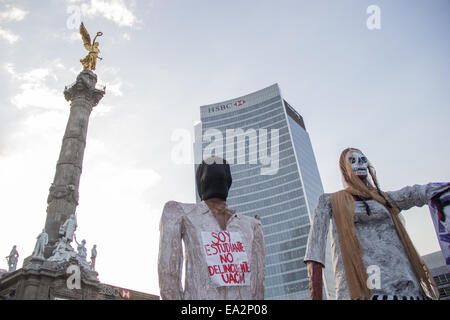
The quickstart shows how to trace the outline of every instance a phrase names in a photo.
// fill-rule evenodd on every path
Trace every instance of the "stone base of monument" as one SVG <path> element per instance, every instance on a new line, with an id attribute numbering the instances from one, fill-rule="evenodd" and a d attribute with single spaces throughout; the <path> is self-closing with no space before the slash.
<path id="1" fill-rule="evenodd" d="M 13 272 L 5 272 L 0 278 L 0 300 L 4 299 L 11 300 L 159 300 L 159 296 L 101 283 L 96 279 L 99 273 L 92 271 L 87 276 L 81 273 L 80 289 L 74 288 L 71 278 L 74 275 L 67 271 L 62 265 L 57 266 L 54 262 L 46 261 L 39 265 L 40 261 L 35 261 L 36 263 L 29 264 L 26 268 L 22 268 Z"/>
<path id="2" fill-rule="evenodd" d="M 0 279 L 0 296 L 7 297 L 12 289 L 15 291 L 14 299 L 21 300 L 95 300 L 101 299 L 100 295 L 101 285 L 98 279 L 98 272 L 87 270 L 82 266 L 78 265 L 76 259 L 71 259 L 68 261 L 59 262 L 44 260 L 43 258 L 30 256 L 25 259 L 23 268 L 15 271 L 4 274 Z"/>
<path id="3" fill-rule="evenodd" d="M 125 300 L 159 300 L 158 296 L 101 283 L 98 279 L 98 272 L 86 269 L 86 264 L 80 265 L 78 260 L 72 257 L 65 261 L 51 261 L 38 257 L 30 256 L 25 259 L 22 268 L 12 272 L 6 272 L 6 270 L 0 274 L 0 300 L 5 299 L 9 300 L 13 299 L 18 300 Z M 80 278 L 78 289 L 76 284 L 77 270 Z"/>
<path id="4" fill-rule="evenodd" d="M 41 265 L 42 265 L 45 260 L 44 258 L 35 256 L 30 256 L 26 258 L 25 258 L 23 262 L 23 268 L 29 268 L 33 267 L 35 268 Z"/>

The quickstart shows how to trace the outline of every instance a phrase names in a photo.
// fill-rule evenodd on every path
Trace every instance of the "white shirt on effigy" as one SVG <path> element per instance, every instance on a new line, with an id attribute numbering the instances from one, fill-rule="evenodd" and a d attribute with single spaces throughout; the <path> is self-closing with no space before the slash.
<path id="1" fill-rule="evenodd" d="M 250 267 L 250 281 L 246 281 L 249 285 L 225 286 L 218 286 L 212 279 L 209 273 L 203 241 L 202 232 L 218 232 L 222 231 L 216 219 L 205 202 L 197 204 L 187 204 L 169 201 L 164 208 L 160 224 L 160 240 L 158 266 L 160 293 L 162 299 L 192 300 L 197 299 L 201 300 L 208 299 L 216 300 L 221 299 L 231 300 L 250 299 L 264 299 L 265 249 L 261 223 L 257 219 L 238 214 L 234 214 L 227 222 L 226 231 L 239 233 L 243 240 Z M 182 241 L 184 242 L 186 271 L 185 276 L 185 285 L 183 290 L 181 280 L 183 257 Z"/>

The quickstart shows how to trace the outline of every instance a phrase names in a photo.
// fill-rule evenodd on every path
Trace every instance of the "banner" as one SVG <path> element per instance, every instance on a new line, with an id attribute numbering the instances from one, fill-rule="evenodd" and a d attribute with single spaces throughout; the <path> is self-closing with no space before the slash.
<path id="1" fill-rule="evenodd" d="M 438 192 L 433 195 L 432 199 L 428 203 L 432 220 L 435 228 L 438 239 L 441 249 L 443 255 L 450 272 L 450 193 L 449 184 L 442 184 L 444 191 Z"/>
<path id="2" fill-rule="evenodd" d="M 206 260 L 209 274 L 213 282 L 218 286 L 243 286 L 250 285 L 250 267 L 248 258 L 244 243 L 240 232 L 220 231 L 222 232 L 203 232 L 201 233 Z"/>

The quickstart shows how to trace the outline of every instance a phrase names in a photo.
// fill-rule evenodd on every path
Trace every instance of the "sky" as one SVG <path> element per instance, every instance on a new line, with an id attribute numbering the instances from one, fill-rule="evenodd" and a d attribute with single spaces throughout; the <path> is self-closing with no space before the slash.
<path id="1" fill-rule="evenodd" d="M 378 0 L 307 1 L 167 0 L 134 1 L 118 0 L 16 0 L 0 0 L 0 253 L 7 257 L 13 245 L 18 245 L 20 267 L 24 258 L 32 253 L 36 238 L 45 225 L 48 190 L 52 181 L 70 108 L 63 95 L 64 87 L 74 82 L 82 67 L 79 62 L 86 54 L 78 29 L 81 20 L 92 35 L 101 30 L 104 35 L 99 38 L 102 61 L 98 61 L 96 72 L 100 83 L 106 85 L 106 94 L 91 115 L 79 192 L 77 239 L 86 239 L 89 253 L 93 244 L 97 244 L 98 255 L 96 265 L 100 281 L 117 286 L 159 295 L 157 268 L 160 218 L 166 201 L 195 202 L 194 165 L 175 163 L 172 153 L 178 142 L 175 133 L 181 130 L 194 134 L 193 125 L 200 120 L 200 106 L 238 97 L 278 83 L 284 97 L 303 117 L 312 142 L 325 192 L 334 192 L 342 188 L 338 162 L 341 151 L 349 146 L 361 149 L 376 168 L 381 188 L 386 191 L 397 190 L 408 185 L 450 181 L 450 149 L 445 147 L 449 139 L 450 97 L 450 2 L 445 0 L 384 1 Z M 408 232 L 421 255 L 439 250 L 428 208 L 424 206 L 403 212 Z M 369 28 L 373 11 L 366 12 L 372 4 L 379 9 L 379 28 Z M 7 269 L 6 260 L 0 260 L 0 268 Z"/>

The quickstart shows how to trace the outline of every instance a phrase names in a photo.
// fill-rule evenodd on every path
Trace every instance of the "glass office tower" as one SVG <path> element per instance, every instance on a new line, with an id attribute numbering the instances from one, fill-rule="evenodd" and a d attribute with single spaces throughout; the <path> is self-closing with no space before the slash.
<path id="1" fill-rule="evenodd" d="M 302 118 L 282 97 L 279 86 L 275 84 L 267 88 L 238 98 L 200 107 L 201 123 L 196 126 L 195 159 L 197 164 L 209 156 L 214 155 L 225 158 L 230 164 L 233 181 L 227 201 L 229 207 L 241 214 L 253 217 L 257 214 L 262 221 L 266 250 L 265 299 L 309 299 L 309 287 L 306 266 L 303 262 L 312 214 L 323 191 L 322 185 L 311 143 Z M 325 275 L 325 298 L 334 299 L 334 283 L 331 271 L 330 255 L 328 247 Z"/>

